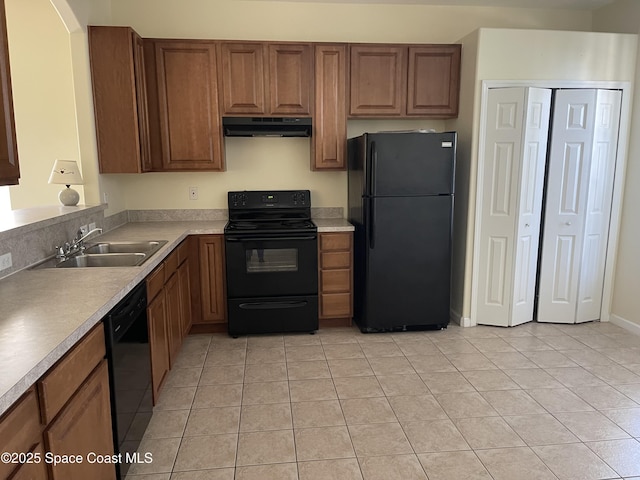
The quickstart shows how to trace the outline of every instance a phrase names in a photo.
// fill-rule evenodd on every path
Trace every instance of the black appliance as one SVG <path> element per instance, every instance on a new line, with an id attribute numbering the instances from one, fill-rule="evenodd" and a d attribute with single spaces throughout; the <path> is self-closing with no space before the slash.
<path id="1" fill-rule="evenodd" d="M 421 329 L 426 328 L 445 328 L 449 323 L 450 305 L 451 252 L 456 144 L 456 132 L 441 133 L 401 132 L 395 133 L 369 133 L 348 140 L 348 191 L 349 221 L 355 225 L 354 248 L 354 317 L 362 332 Z"/>
<path id="2" fill-rule="evenodd" d="M 223 117 L 222 121 L 223 127 L 223 132 L 225 136 L 239 136 L 243 137 L 264 136 L 295 137 L 310 137 L 312 133 L 312 121 L 310 117 L 302 117 L 298 118 L 286 117 Z"/>
<path id="3" fill-rule="evenodd" d="M 116 463 L 116 473 L 118 479 L 125 477 L 128 466 L 124 461 L 126 452 L 136 452 L 151 418 L 152 410 L 150 351 L 149 344 L 146 309 L 147 305 L 146 284 L 142 282 L 114 307 L 103 320 L 104 324 L 109 372 L 114 448 L 114 454 L 122 453 L 123 462 L 120 464 Z"/>
<path id="4" fill-rule="evenodd" d="M 225 227 L 225 249 L 227 292 L 228 334 L 234 337 L 243 334 L 287 332 L 314 332 L 318 327 L 318 307 L 317 228 L 310 218 L 310 190 L 296 191 L 237 191 L 228 193 L 229 221 Z"/>

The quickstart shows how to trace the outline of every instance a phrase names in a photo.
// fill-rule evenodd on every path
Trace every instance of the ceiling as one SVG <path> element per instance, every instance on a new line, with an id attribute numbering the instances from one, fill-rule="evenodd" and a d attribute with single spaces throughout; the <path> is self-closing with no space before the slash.
<path id="1" fill-rule="evenodd" d="M 342 3 L 373 3 L 396 4 L 434 5 L 447 6 L 487 6 L 504 7 L 527 8 L 553 8 L 564 9 L 595 10 L 608 4 L 613 3 L 614 0 L 287 0 L 285 1 L 301 2 Z"/>

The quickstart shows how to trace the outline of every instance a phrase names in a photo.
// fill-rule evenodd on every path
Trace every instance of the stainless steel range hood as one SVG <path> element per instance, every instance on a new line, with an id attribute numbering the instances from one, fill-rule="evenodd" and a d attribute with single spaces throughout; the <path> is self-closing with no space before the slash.
<path id="1" fill-rule="evenodd" d="M 310 117 L 301 117 L 297 118 L 287 117 L 223 117 L 222 121 L 223 127 L 223 132 L 225 136 L 239 136 L 243 137 L 266 136 L 293 137 L 307 137 L 311 136 L 312 126 L 312 121 Z"/>

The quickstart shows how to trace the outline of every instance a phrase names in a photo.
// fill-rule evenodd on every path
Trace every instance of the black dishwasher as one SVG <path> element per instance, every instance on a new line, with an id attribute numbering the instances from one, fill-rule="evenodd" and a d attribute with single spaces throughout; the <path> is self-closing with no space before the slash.
<path id="1" fill-rule="evenodd" d="M 122 464 L 116 464 L 117 478 L 124 478 L 128 469 L 127 454 L 136 452 L 152 414 L 151 375 L 150 354 L 146 310 L 147 302 L 146 285 L 143 281 L 115 306 L 104 319 L 107 355 L 109 362 L 109 371 L 114 447 L 114 452 L 122 454 Z"/>

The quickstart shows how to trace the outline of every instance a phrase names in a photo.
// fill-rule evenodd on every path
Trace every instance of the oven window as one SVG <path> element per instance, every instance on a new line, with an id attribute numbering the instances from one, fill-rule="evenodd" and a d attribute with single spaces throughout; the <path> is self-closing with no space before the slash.
<path id="1" fill-rule="evenodd" d="M 247 273 L 284 272 L 298 272 L 298 250 L 294 248 L 274 249 L 276 248 L 263 249 L 257 248 L 255 249 L 249 249 L 245 251 L 246 259 L 246 267 Z"/>

